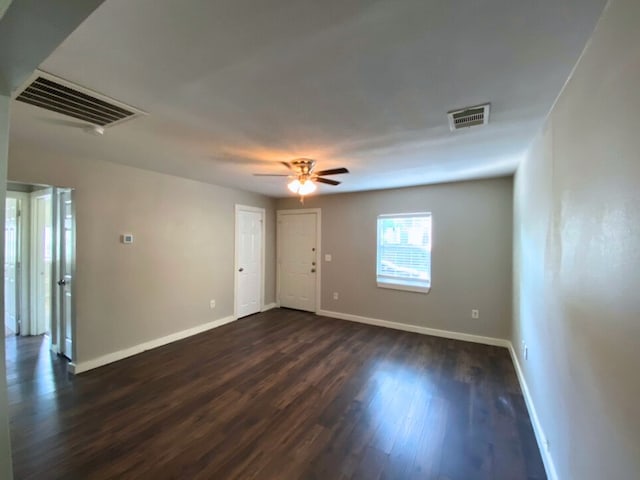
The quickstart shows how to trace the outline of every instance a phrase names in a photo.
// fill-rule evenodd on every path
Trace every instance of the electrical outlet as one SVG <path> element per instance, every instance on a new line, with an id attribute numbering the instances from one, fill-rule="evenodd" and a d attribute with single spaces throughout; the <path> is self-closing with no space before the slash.
<path id="1" fill-rule="evenodd" d="M 210 309 L 215 309 L 216 305 L 216 301 L 212 299 L 211 301 L 210 299 Z"/>
<path id="2" fill-rule="evenodd" d="M 339 298 L 339 293 L 337 292 L 333 292 L 333 300 L 338 300 Z"/>
<path id="3" fill-rule="evenodd" d="M 474 319 L 479 319 L 479 310 L 477 309 L 473 309 L 471 312 L 471 317 Z"/>

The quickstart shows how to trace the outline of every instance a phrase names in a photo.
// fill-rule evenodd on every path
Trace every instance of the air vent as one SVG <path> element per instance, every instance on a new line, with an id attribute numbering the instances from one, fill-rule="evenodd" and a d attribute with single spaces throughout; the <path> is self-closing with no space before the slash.
<path id="1" fill-rule="evenodd" d="M 16 100 L 81 120 L 93 125 L 103 127 L 109 127 L 146 113 L 132 107 L 104 96 L 99 95 L 87 89 L 43 72 L 38 72 L 34 80 L 17 96 Z"/>
<path id="2" fill-rule="evenodd" d="M 451 131 L 477 126 L 479 126 L 487 124 L 489 119 L 490 103 L 458 110 L 448 112 L 449 123 Z"/>

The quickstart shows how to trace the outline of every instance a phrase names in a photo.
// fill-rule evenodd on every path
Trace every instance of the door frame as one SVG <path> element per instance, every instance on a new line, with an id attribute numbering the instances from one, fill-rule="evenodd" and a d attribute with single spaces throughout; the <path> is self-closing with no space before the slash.
<path id="1" fill-rule="evenodd" d="M 20 242 L 19 249 L 20 265 L 19 274 L 20 278 L 19 291 L 19 327 L 21 334 L 24 329 L 24 322 L 30 318 L 31 310 L 30 288 L 31 270 L 31 198 L 29 192 L 20 192 L 11 190 L 6 193 L 20 200 Z"/>
<path id="2" fill-rule="evenodd" d="M 30 242 L 29 232 L 30 228 L 30 198 L 28 193 L 7 190 L 5 194 L 5 206 L 8 198 L 16 199 L 17 205 L 17 240 L 15 281 L 16 289 L 16 317 L 15 322 L 16 326 L 15 335 L 20 335 L 22 332 L 22 319 L 29 317 L 29 264 Z M 26 270 L 27 274 L 23 274 Z"/>
<path id="3" fill-rule="evenodd" d="M 280 250 L 280 241 L 281 235 L 280 231 L 281 217 L 285 215 L 305 214 L 316 213 L 316 271 L 315 306 L 314 313 L 318 314 L 321 309 L 321 276 L 322 272 L 321 225 L 321 208 L 303 208 L 299 209 L 291 209 L 277 210 L 277 229 L 276 236 L 277 240 L 276 251 L 277 260 L 276 265 L 276 298 L 277 306 L 280 307 L 280 279 L 281 275 L 280 270 L 281 261 Z"/>
<path id="4" fill-rule="evenodd" d="M 239 224 L 238 217 L 240 212 L 260 213 L 261 217 L 261 240 L 260 285 L 260 311 L 264 311 L 265 285 L 265 267 L 266 263 L 265 259 L 266 245 L 266 212 L 265 208 L 251 206 L 239 204 L 235 204 L 234 227 L 234 295 L 233 318 L 238 320 L 238 306 L 239 264 L 238 260 L 239 254 Z"/>

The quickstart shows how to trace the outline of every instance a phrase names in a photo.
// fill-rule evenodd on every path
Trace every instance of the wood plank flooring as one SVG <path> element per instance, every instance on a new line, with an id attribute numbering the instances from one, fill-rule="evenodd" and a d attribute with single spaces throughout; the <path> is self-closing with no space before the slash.
<path id="1" fill-rule="evenodd" d="M 7 339 L 7 367 L 15 479 L 340 479 L 529 480 L 546 478 L 531 426 L 507 349 L 408 333 L 320 317 L 298 311 L 275 309 L 74 377 L 67 374 L 65 361 L 51 356 L 39 337 Z"/>

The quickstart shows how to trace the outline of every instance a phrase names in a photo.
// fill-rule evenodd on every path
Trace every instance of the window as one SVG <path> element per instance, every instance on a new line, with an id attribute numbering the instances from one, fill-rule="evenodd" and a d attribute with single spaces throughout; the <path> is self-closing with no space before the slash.
<path id="1" fill-rule="evenodd" d="M 431 229 L 432 219 L 430 213 L 413 213 L 411 214 L 401 214 L 379 215 L 377 221 L 377 285 L 381 287 L 428 293 L 431 285 Z"/>

